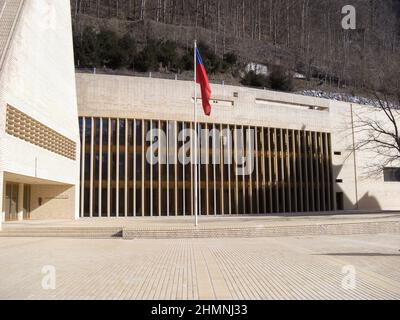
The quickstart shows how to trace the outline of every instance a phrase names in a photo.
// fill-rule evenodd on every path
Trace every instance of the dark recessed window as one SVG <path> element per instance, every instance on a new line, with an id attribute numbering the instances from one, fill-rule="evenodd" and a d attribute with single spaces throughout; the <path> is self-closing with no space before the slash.
<path id="1" fill-rule="evenodd" d="M 333 153 L 335 154 L 333 155 L 337 155 L 339 156 L 343 153 L 337 151 Z"/>
<path id="2" fill-rule="evenodd" d="M 343 183 L 343 179 L 336 179 L 336 183 Z"/>
<path id="3" fill-rule="evenodd" d="M 238 92 L 234 92 L 233 95 L 236 99 L 238 96 Z"/>
<path id="4" fill-rule="evenodd" d="M 384 176 L 384 181 L 387 182 L 400 182 L 400 168 L 384 168 L 383 172 Z"/>

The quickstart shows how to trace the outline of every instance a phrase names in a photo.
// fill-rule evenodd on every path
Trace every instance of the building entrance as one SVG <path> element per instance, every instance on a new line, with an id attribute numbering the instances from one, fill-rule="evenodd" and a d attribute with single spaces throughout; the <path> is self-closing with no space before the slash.
<path id="1" fill-rule="evenodd" d="M 10 183 L 6 183 L 6 188 L 5 209 L 5 221 L 10 221 L 17 220 L 18 218 L 18 184 Z"/>
<path id="2" fill-rule="evenodd" d="M 4 210 L 5 214 L 5 221 L 9 221 L 22 220 L 22 219 L 26 220 L 30 218 L 30 185 L 20 185 L 16 183 L 6 183 L 6 189 L 5 206 Z"/>
<path id="3" fill-rule="evenodd" d="M 31 189 L 30 185 L 24 185 L 23 192 L 23 220 L 29 220 L 30 218 L 30 207 L 31 193 Z"/>

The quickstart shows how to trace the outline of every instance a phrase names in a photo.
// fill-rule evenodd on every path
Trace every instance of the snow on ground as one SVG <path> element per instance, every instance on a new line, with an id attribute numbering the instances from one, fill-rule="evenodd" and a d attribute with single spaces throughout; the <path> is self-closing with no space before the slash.
<path id="1" fill-rule="evenodd" d="M 377 101 L 376 100 L 358 96 L 354 96 L 349 94 L 343 93 L 337 93 L 327 92 L 319 90 L 303 90 L 305 91 L 300 91 L 295 93 L 297 94 L 314 97 L 334 100 L 352 103 L 363 105 L 376 105 Z"/>

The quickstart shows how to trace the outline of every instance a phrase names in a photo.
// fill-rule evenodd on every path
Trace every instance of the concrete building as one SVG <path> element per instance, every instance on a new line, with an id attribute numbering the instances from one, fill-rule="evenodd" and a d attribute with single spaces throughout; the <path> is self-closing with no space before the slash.
<path id="1" fill-rule="evenodd" d="M 74 68 L 71 21 L 69 1 L 48 1 L 0 0 L 0 184 L 0 204 L 2 209 L 0 221 L 11 220 L 57 218 L 78 218 L 79 172 L 79 137 Z"/>
<path id="2" fill-rule="evenodd" d="M 290 212 L 317 212 L 346 209 L 400 209 L 398 198 L 400 165 L 386 169 L 381 177 L 371 177 L 365 167 L 374 155 L 368 152 L 353 152 L 352 148 L 361 136 L 354 131 L 354 117 L 372 108 L 291 94 L 212 84 L 212 117 L 204 117 L 199 103 L 198 113 L 199 129 L 206 133 L 199 138 L 201 165 L 195 167 L 190 160 L 194 134 L 193 113 L 194 92 L 193 82 L 134 77 L 74 73 L 72 34 L 69 1 L 44 1 L 0 0 L 0 191 L 1 221 L 28 219 L 72 219 L 82 217 L 169 216 L 191 215 L 194 211 L 194 170 L 199 169 L 200 181 L 199 204 L 202 215 L 264 214 Z M 155 162 L 147 161 L 150 155 L 161 161 Z M 251 170 L 240 173 L 249 163 Z"/>
<path id="3" fill-rule="evenodd" d="M 214 130 L 218 136 L 206 131 L 206 139 L 199 138 L 199 153 L 207 160 L 200 165 L 200 210 L 202 215 L 257 214 L 292 212 L 314 212 L 349 209 L 400 209 L 400 203 L 397 198 L 399 181 L 385 181 L 385 176 L 371 177 L 366 167 L 373 153 L 353 152 L 353 143 L 362 138 L 354 129 L 356 116 L 373 108 L 340 102 L 269 91 L 213 84 L 212 117 L 203 116 L 200 106 L 197 113 L 200 128 Z M 193 215 L 194 173 L 196 167 L 189 162 L 176 161 L 183 153 L 190 159 L 190 143 L 195 140 L 193 117 L 194 90 L 192 82 L 120 76 L 86 74 L 78 73 L 76 77 L 82 148 L 81 167 L 81 198 L 80 217 Z M 213 158 L 235 158 L 238 148 L 247 139 L 235 135 L 236 129 L 254 129 L 254 142 L 249 148 L 246 144 L 246 153 L 251 149 L 254 155 L 253 171 L 246 175 L 237 175 L 236 161 L 214 163 Z M 149 153 L 166 158 L 164 162 L 150 163 L 146 157 Z M 400 180 L 395 178 L 396 168 L 392 168 L 392 174 L 386 174 L 387 180 Z"/>

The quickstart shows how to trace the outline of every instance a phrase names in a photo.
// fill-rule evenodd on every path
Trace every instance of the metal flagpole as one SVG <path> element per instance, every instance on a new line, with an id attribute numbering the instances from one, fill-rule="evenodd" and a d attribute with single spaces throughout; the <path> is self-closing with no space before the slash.
<path id="1" fill-rule="evenodd" d="M 196 64 L 197 60 L 196 56 L 197 48 L 197 42 L 195 39 L 194 44 L 194 120 L 195 132 L 194 153 L 194 165 L 195 163 L 194 178 L 195 182 L 194 187 L 194 201 L 195 221 L 195 225 L 197 228 L 198 224 L 198 194 L 197 161 L 197 149 L 198 145 L 197 132 L 197 113 L 196 115 L 197 109 L 197 77 Z"/>

